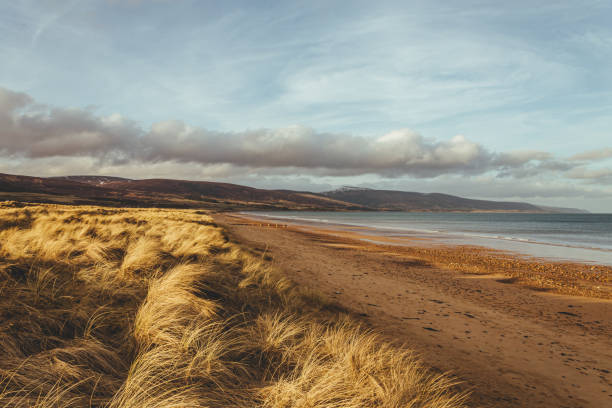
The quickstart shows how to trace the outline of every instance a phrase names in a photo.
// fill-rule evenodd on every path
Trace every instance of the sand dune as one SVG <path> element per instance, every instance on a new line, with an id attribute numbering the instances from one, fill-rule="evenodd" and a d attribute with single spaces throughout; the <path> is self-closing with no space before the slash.
<path id="1" fill-rule="evenodd" d="M 428 407 L 451 408 L 464 406 L 464 395 L 453 388 L 453 378 L 428 371 L 407 348 L 384 341 L 380 336 L 361 327 L 358 320 L 312 291 L 296 286 L 258 254 L 237 245 L 202 211 L 122 209 L 5 203 L 0 205 L 0 406 L 13 407 L 308 407 Z"/>

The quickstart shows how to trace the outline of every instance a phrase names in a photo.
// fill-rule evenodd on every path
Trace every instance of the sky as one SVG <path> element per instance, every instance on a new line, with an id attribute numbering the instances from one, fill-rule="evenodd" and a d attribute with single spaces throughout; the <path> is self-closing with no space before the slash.
<path id="1" fill-rule="evenodd" d="M 581 208 L 612 213 L 612 2 L 608 1 L 328 1 L 119 1 L 22 0 L 0 3 L 0 172 L 38 176 L 93 174 L 140 178 L 158 177 L 230 182 L 257 187 L 323 191 L 346 185 L 395 190 L 450 193 L 466 197 Z"/>

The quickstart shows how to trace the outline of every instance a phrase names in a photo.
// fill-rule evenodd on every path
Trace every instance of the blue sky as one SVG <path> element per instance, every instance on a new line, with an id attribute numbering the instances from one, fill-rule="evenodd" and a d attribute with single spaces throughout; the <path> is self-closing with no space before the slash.
<path id="1" fill-rule="evenodd" d="M 346 184 L 419 191 L 437 191 L 466 196 L 581 207 L 596 211 L 612 211 L 612 3 L 608 1 L 563 2 L 431 1 L 414 2 L 328 1 L 51 1 L 9 1 L 0 5 L 0 86 L 4 93 L 4 130 L 0 129 L 0 171 L 33 175 L 92 174 L 220 180 L 262 187 L 324 190 Z"/>

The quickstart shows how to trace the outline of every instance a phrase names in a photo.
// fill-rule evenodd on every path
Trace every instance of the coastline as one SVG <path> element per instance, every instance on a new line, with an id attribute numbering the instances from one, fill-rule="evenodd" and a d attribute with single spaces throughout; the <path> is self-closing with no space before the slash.
<path id="1" fill-rule="evenodd" d="M 606 405 L 612 402 L 612 356 L 611 289 L 612 268 L 575 263 L 556 263 L 528 260 L 497 251 L 474 247 L 431 246 L 427 240 L 413 240 L 414 246 L 396 245 L 390 236 L 377 243 L 368 241 L 374 237 L 369 230 L 347 231 L 258 220 L 237 214 L 215 214 L 215 221 L 225 227 L 232 238 L 259 253 L 298 284 L 311 287 L 363 319 L 364 323 L 394 341 L 408 344 L 421 355 L 429 366 L 454 373 L 464 382 L 464 389 L 472 391 L 475 406 L 507 407 L 514 406 L 577 407 Z"/>
<path id="2" fill-rule="evenodd" d="M 508 219 L 503 216 L 523 216 L 527 213 L 503 213 L 494 223 L 504 223 L 494 227 L 484 228 L 478 226 L 488 224 L 490 220 L 484 213 L 472 214 L 485 219 L 459 217 L 443 218 L 451 214 L 460 214 L 456 212 L 444 212 L 439 216 L 432 217 L 432 213 L 420 212 L 415 219 L 411 213 L 403 212 L 378 213 L 382 217 L 371 217 L 351 216 L 360 213 L 298 212 L 250 212 L 246 211 L 239 214 L 269 222 L 277 222 L 318 227 L 326 229 L 350 231 L 356 228 L 369 230 L 370 235 L 395 237 L 398 245 L 414 245 L 413 238 L 426 238 L 429 246 L 438 244 L 450 247 L 465 246 L 475 246 L 504 251 L 520 257 L 533 258 L 546 262 L 587 263 L 585 264 L 612 266 L 612 235 L 606 241 L 586 239 L 586 235 L 567 236 L 565 231 L 551 230 L 543 234 L 541 228 L 549 228 L 548 221 L 541 225 L 533 225 L 531 231 L 522 227 L 514 228 L 514 225 L 520 226 L 526 221 L 524 217 Z M 561 214 L 566 217 L 581 216 L 581 214 Z M 558 218 L 558 214 L 539 214 Z M 560 221 L 575 223 L 575 218 Z M 547 221 L 548 217 L 540 220 L 527 220 L 537 222 Z M 595 216 L 606 216 L 610 214 L 591 214 Z M 402 238 L 407 238 L 409 242 L 403 242 Z M 601 233 L 593 230 L 592 234 Z"/>
<path id="3" fill-rule="evenodd" d="M 266 217 L 245 213 L 232 213 L 231 216 L 245 219 L 252 223 L 331 235 L 342 239 L 357 240 L 369 245 L 363 245 L 362 250 L 372 250 L 378 247 L 385 247 L 385 251 L 417 258 L 431 263 L 439 267 L 455 270 L 462 273 L 487 275 L 492 274 L 503 274 L 514 283 L 540 290 L 563 294 L 612 299 L 612 266 L 608 265 L 548 258 L 519 253 L 481 245 L 472 244 L 469 240 L 462 245 L 460 240 L 452 244 L 440 238 L 441 234 L 424 234 L 419 232 L 401 236 L 390 236 L 370 227 L 329 223 L 323 224 L 304 219 L 294 223 L 289 220 Z"/>

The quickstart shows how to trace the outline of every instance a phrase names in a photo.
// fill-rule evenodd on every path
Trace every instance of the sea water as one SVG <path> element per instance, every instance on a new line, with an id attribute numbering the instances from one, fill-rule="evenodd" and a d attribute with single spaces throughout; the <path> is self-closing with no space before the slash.
<path id="1" fill-rule="evenodd" d="M 612 265 L 612 214 L 573 214 L 489 213 L 429 212 L 316 212 L 294 211 L 269 211 L 267 212 L 250 212 L 245 214 L 299 224 L 302 223 L 344 227 L 363 227 L 371 229 L 374 234 L 397 237 L 425 237 L 444 244 L 461 245 L 478 245 L 503 250 L 535 257 Z"/>

